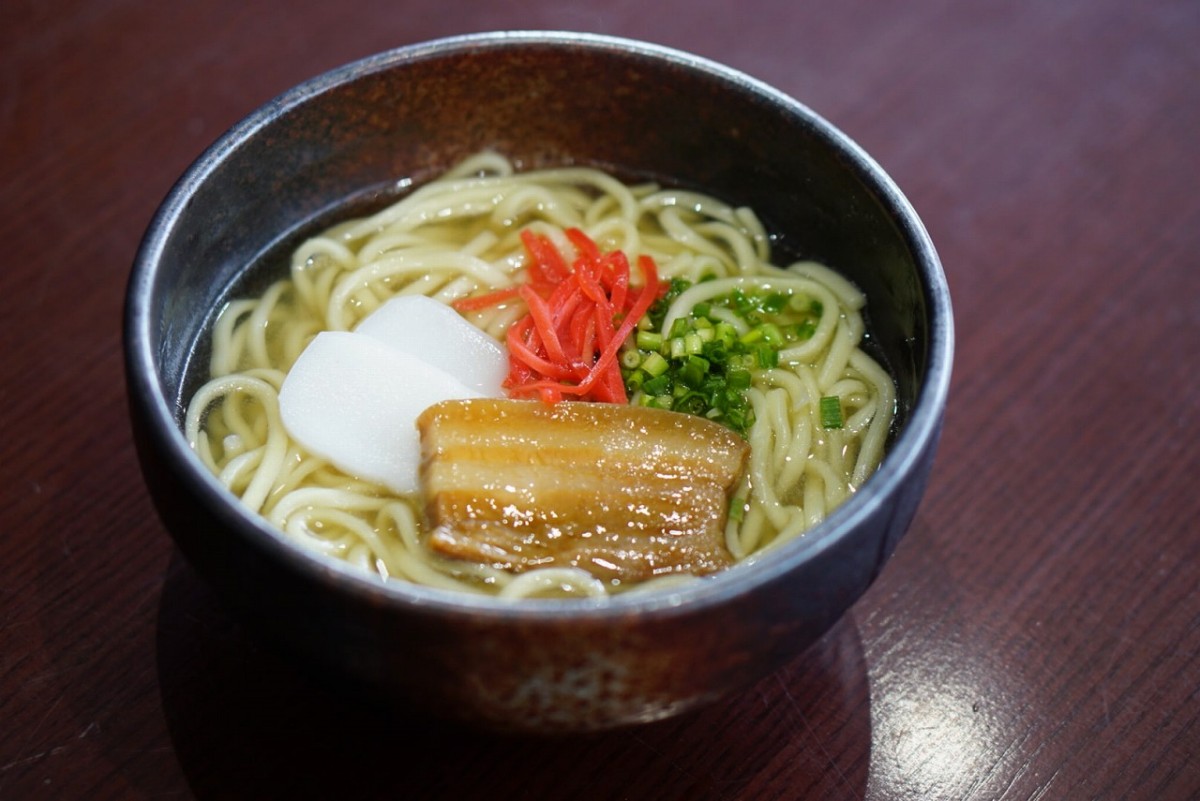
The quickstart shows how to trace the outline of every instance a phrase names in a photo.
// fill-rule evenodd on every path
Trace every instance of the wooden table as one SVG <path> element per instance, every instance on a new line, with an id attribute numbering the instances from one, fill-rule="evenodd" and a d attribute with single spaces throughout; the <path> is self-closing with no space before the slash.
<path id="1" fill-rule="evenodd" d="M 276 798 L 707 799 L 1195 799 L 1200 795 L 1200 178 L 1200 8 L 1194 0 L 829 4 L 703 0 L 488 3 L 439 0 L 276 3 L 6 0 L 0 12 L 0 666 L 0 799 Z M 120 336 L 124 283 L 142 231 L 175 178 L 222 131 L 265 100 L 315 73 L 393 46 L 461 32 L 518 27 L 587 30 L 642 38 L 716 58 L 799 97 L 859 141 L 896 179 L 924 218 L 945 263 L 956 309 L 959 348 L 945 434 L 927 496 L 911 530 L 877 584 L 820 643 L 746 693 L 676 720 L 613 734 L 542 741 L 406 726 L 328 696 L 251 640 L 178 556 L 152 509 L 135 462 L 126 416 Z"/>

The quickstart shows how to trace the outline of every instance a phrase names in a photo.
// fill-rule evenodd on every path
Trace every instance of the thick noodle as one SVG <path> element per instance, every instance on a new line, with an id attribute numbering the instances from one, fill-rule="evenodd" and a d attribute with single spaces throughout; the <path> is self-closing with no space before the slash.
<path id="1" fill-rule="evenodd" d="M 423 546 L 418 499 L 395 497 L 382 488 L 347 475 L 296 445 L 281 425 L 277 395 L 287 372 L 310 340 L 321 330 L 348 330 L 394 295 L 421 294 L 446 302 L 513 285 L 523 278 L 525 258 L 518 231 L 529 226 L 551 237 L 564 253 L 572 249 L 561 229 L 577 226 L 606 249 L 622 249 L 633 263 L 641 253 L 655 258 L 662 278 L 709 279 L 681 293 L 669 308 L 663 328 L 701 302 L 735 289 L 797 292 L 820 301 L 821 314 L 812 337 L 780 352 L 780 367 L 755 371 L 748 395 L 754 412 L 749 471 L 737 491 L 738 509 L 727 524 L 726 545 L 737 560 L 746 560 L 816 525 L 856 490 L 879 465 L 894 413 L 895 391 L 891 377 L 862 349 L 864 296 L 850 282 L 823 265 L 805 261 L 782 268 L 770 264 L 769 238 L 753 212 L 695 192 L 625 184 L 601 171 L 577 166 L 520 173 L 501 155 L 485 151 L 374 215 L 340 224 L 303 243 L 292 255 L 290 273 L 257 299 L 233 301 L 222 310 L 212 331 L 211 380 L 196 393 L 186 414 L 185 435 L 201 459 L 241 501 L 303 546 L 376 574 L 432 586 L 508 597 L 571 596 L 590 597 L 676 585 L 687 577 L 671 576 L 632 587 L 609 585 L 575 568 L 544 568 L 520 574 L 441 558 Z M 498 339 L 525 310 L 520 300 L 468 314 L 467 318 Z M 820 397 L 838 395 L 846 419 L 842 429 L 824 430 L 818 410 Z"/>

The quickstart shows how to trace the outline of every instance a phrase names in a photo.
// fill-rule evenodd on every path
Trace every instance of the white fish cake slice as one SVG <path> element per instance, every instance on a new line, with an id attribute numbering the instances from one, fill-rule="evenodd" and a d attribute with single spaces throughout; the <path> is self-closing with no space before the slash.
<path id="1" fill-rule="evenodd" d="M 282 422 L 293 438 L 305 448 L 351 475 L 381 484 L 399 495 L 417 492 L 421 449 L 415 420 L 424 409 L 443 400 L 481 397 L 481 393 L 444 371 L 408 353 L 401 352 L 374 338 L 346 332 L 322 332 L 310 343 L 287 375 L 279 397 Z"/>
<path id="2" fill-rule="evenodd" d="M 413 355 L 451 375 L 467 386 L 484 395 L 498 397 L 504 395 L 501 385 L 508 372 L 507 350 L 497 340 L 467 321 L 452 308 L 441 302 L 425 296 L 413 295 L 392 298 L 363 320 L 354 332 L 373 337 L 400 351 Z"/>

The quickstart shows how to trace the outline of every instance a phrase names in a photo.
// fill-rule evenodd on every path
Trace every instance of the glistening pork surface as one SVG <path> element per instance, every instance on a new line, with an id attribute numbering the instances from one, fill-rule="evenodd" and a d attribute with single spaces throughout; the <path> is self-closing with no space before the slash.
<path id="1" fill-rule="evenodd" d="M 733 562 L 723 537 L 731 495 L 745 468 L 749 449 L 742 437 L 720 425 L 695 416 L 647 408 L 599 403 L 475 399 L 437 403 L 418 418 L 422 449 L 421 477 L 429 528 L 428 545 L 441 555 L 519 572 L 543 566 L 576 566 L 601 579 L 634 582 L 669 573 L 709 574 Z"/>

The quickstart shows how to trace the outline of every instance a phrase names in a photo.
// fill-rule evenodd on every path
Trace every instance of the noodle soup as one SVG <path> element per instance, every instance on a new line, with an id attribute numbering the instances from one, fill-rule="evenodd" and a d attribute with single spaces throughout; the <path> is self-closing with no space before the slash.
<path id="1" fill-rule="evenodd" d="M 620 374 L 606 402 L 695 418 L 727 429 L 746 442 L 748 457 L 732 471 L 720 515 L 718 548 L 728 564 L 752 559 L 818 524 L 869 479 L 882 457 L 896 410 L 893 379 L 863 348 L 866 332 L 861 291 L 829 267 L 811 261 L 773 264 L 769 236 L 751 209 L 733 207 L 704 194 L 647 184 L 628 185 L 599 170 L 579 166 L 519 173 L 505 158 L 491 152 L 479 154 L 373 215 L 340 223 L 301 244 L 291 256 L 290 272 L 257 297 L 234 300 L 223 309 L 212 330 L 210 379 L 191 399 L 185 425 L 188 440 L 210 470 L 244 503 L 305 547 L 387 579 L 510 597 L 598 595 L 644 590 L 699 578 L 689 564 L 651 568 L 648 576 L 632 580 L 576 563 L 514 566 L 498 559 L 463 559 L 430 546 L 428 487 L 403 492 L 336 465 L 299 442 L 281 416 L 280 395 L 293 367 L 321 332 L 352 332 L 395 297 L 423 297 L 460 310 L 461 317 L 497 343 L 510 343 L 538 296 L 518 292 L 531 281 L 531 235 L 569 260 L 590 242 L 639 266 L 648 258 L 654 274 L 631 269 L 615 290 L 627 304 L 642 298 L 647 311 L 636 320 L 622 310 L 613 315 Z M 569 378 L 555 397 L 545 397 L 545 379 L 526 392 L 513 383 L 518 365 L 509 370 L 507 393 L 530 404 L 577 403 L 574 388 L 588 379 Z M 603 362 L 603 335 L 590 350 Z M 589 510 L 578 509 L 583 535 Z"/>

